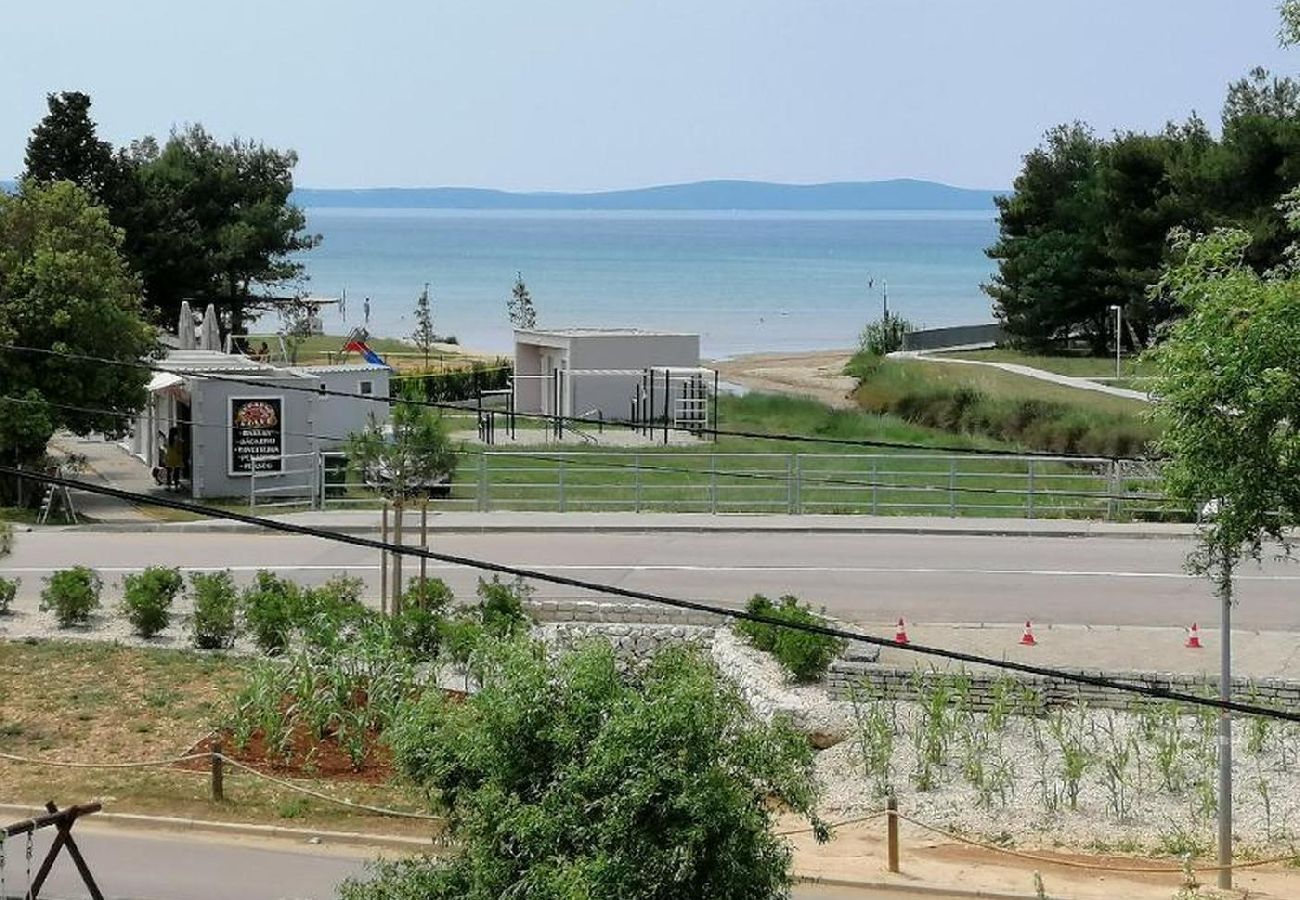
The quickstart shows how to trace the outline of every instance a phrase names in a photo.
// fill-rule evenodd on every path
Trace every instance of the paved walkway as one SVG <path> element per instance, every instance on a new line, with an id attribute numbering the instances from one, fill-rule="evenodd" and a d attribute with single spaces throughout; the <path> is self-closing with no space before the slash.
<path id="1" fill-rule="evenodd" d="M 957 358 L 945 355 L 938 351 L 900 351 L 889 355 L 895 358 L 914 359 L 947 364 L 984 366 L 998 369 L 1014 374 L 1046 381 L 1068 387 L 1092 391 L 1141 402 L 1151 402 L 1151 396 L 1145 392 L 1122 388 L 1083 378 L 1069 376 L 1019 364 Z"/>
<path id="2" fill-rule="evenodd" d="M 74 476 L 79 479 L 105 485 L 122 490 L 150 494 L 166 493 L 153 480 L 149 468 L 119 445 L 97 436 L 82 438 L 67 434 L 58 434 L 50 443 L 51 453 L 80 456 L 86 459 L 86 468 Z M 125 525 L 147 524 L 155 520 L 134 504 L 112 497 L 80 491 L 72 491 L 76 512 L 98 522 Z"/>

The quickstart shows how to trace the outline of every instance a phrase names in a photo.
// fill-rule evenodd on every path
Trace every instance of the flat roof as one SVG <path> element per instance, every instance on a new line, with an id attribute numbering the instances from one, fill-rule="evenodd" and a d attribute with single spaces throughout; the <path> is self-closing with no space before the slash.
<path id="1" fill-rule="evenodd" d="M 326 364 L 290 367 L 287 370 L 297 374 L 307 375 L 326 374 L 337 372 L 390 372 L 392 368 L 386 365 L 366 363 L 362 363 Z"/>
<path id="2" fill-rule="evenodd" d="M 593 327 L 563 327 L 561 328 L 550 328 L 516 329 L 515 334 L 520 335 L 524 334 L 560 337 L 617 337 L 640 336 L 673 336 L 698 337 L 698 333 L 662 330 L 655 330 L 630 327 L 605 328 Z"/>
<path id="3" fill-rule="evenodd" d="M 221 351 L 193 349 L 172 349 L 159 363 L 166 368 L 180 372 L 196 374 L 209 373 L 274 373 L 276 367 L 252 359 L 243 355 L 226 353 Z"/>

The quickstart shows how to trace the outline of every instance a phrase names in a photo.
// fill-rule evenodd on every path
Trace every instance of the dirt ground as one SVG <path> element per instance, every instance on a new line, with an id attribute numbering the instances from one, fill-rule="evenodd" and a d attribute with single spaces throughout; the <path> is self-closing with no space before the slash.
<path id="1" fill-rule="evenodd" d="M 843 374 L 843 368 L 852 356 L 852 350 L 837 350 L 779 354 L 769 353 L 748 355 L 713 363 L 723 380 L 751 390 L 811 397 L 836 408 L 856 408 L 849 394 L 856 386 L 856 379 Z"/>

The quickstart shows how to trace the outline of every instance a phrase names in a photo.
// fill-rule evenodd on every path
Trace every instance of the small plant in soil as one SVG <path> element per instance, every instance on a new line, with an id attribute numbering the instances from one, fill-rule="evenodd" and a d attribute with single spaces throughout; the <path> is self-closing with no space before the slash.
<path id="1" fill-rule="evenodd" d="M 884 701 L 860 697 L 855 690 L 853 698 L 858 756 L 866 775 L 872 779 L 877 797 L 884 797 L 890 792 L 892 781 L 892 758 L 894 750 L 894 720 L 897 712 L 892 709 L 887 710 Z"/>
<path id="2" fill-rule="evenodd" d="M 194 610 L 191 619 L 192 642 L 197 649 L 228 649 L 233 646 L 237 631 L 237 620 L 238 596 L 229 571 L 212 573 L 195 573 L 190 576 L 190 596 Z"/>
<path id="3" fill-rule="evenodd" d="M 0 615 L 8 614 L 13 601 L 21 584 L 21 579 L 12 579 L 0 577 Z"/>
<path id="4" fill-rule="evenodd" d="M 170 607 L 184 583 L 178 569 L 154 566 L 138 574 L 127 575 L 122 579 L 123 595 L 121 610 L 139 636 L 148 639 L 163 631 L 170 624 Z"/>
<path id="5" fill-rule="evenodd" d="M 53 610 L 60 629 L 88 625 L 92 613 L 100 607 L 100 597 L 102 582 L 98 574 L 87 567 L 79 566 L 58 571 L 45 579 L 45 587 L 41 594 L 40 607 L 42 611 Z"/>

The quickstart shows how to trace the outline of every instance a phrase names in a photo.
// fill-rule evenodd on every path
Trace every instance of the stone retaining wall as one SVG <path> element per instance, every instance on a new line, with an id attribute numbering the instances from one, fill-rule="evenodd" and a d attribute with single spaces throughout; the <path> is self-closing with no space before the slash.
<path id="1" fill-rule="evenodd" d="M 568 622 L 611 623 L 624 623 L 657 626 L 684 626 L 717 627 L 725 621 L 725 617 L 715 614 L 683 609 L 662 605 L 614 600 L 536 599 L 528 601 L 527 607 L 537 622 L 542 624 Z"/>
<path id="2" fill-rule="evenodd" d="M 986 709 L 992 701 L 997 683 L 1011 679 L 1030 691 L 1029 701 L 1039 708 L 1084 702 L 1093 708 L 1128 709 L 1141 696 L 1104 687 L 1077 683 L 1058 678 L 979 672 L 968 674 L 971 703 L 977 709 Z M 918 683 L 929 685 L 939 678 L 951 678 L 951 673 L 884 667 L 873 664 L 842 660 L 835 663 L 828 674 L 827 687 L 837 699 L 850 700 L 855 688 L 868 694 L 901 700 L 919 700 Z M 1217 696 L 1217 680 L 1194 674 L 1165 674 L 1141 672 L 1104 672 L 1093 670 L 1075 670 L 1079 673 L 1189 694 Z M 1295 708 L 1300 704 L 1300 682 L 1269 678 L 1257 679 L 1234 679 L 1234 697 L 1242 701 Z"/>

